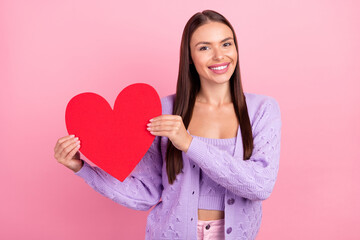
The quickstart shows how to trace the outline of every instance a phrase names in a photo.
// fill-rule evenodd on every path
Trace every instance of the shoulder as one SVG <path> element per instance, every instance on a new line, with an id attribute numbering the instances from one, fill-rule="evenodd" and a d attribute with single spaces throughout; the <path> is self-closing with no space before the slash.
<path id="1" fill-rule="evenodd" d="M 259 94 L 244 92 L 245 98 L 246 98 L 246 102 L 248 109 L 257 109 L 265 104 L 265 105 L 268 104 L 274 105 L 278 107 L 279 105 L 278 101 L 273 97 L 271 96 Z"/>
<path id="2" fill-rule="evenodd" d="M 162 114 L 172 114 L 173 106 L 173 102 L 174 104 L 176 94 L 174 94 L 176 93 L 165 96 L 161 98 L 162 112 Z"/>
<path id="3" fill-rule="evenodd" d="M 280 110 L 280 106 L 278 102 L 274 97 L 266 95 L 252 93 L 244 92 L 245 97 L 248 110 L 249 117 L 251 122 L 254 123 L 265 115 L 270 115 L 273 117 L 279 118 L 281 117 Z"/>

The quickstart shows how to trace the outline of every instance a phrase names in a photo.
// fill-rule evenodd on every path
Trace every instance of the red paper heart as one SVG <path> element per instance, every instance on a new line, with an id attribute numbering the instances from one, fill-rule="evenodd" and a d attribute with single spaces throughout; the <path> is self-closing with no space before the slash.
<path id="1" fill-rule="evenodd" d="M 89 92 L 79 94 L 72 98 L 67 105 L 66 109 L 65 118 L 67 130 L 69 134 L 73 134 L 78 137 L 81 143 L 80 151 L 91 161 L 99 167 L 122 182 L 132 171 L 143 157 L 151 145 L 155 137 L 146 129 L 150 119 L 162 114 L 160 97 L 152 86 L 142 83 L 137 83 L 128 86 L 121 91 L 116 99 L 113 110 L 107 101 L 99 95 Z"/>

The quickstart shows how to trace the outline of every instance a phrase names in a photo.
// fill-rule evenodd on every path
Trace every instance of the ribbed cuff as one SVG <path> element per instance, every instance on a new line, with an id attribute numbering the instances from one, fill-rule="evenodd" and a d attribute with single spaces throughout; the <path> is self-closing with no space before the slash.
<path id="1" fill-rule="evenodd" d="M 91 174 L 92 170 L 92 166 L 87 163 L 87 162 L 83 160 L 84 163 L 83 164 L 82 168 L 78 171 L 74 173 L 75 175 L 79 176 L 85 180 L 87 181 L 92 179 Z"/>
<path id="2" fill-rule="evenodd" d="M 203 161 L 202 157 L 207 155 L 206 154 L 208 150 L 205 142 L 203 142 L 197 138 L 195 137 L 193 137 L 188 149 L 186 153 L 184 153 L 187 157 L 191 159 L 200 166 L 203 164 L 201 164 Z"/>

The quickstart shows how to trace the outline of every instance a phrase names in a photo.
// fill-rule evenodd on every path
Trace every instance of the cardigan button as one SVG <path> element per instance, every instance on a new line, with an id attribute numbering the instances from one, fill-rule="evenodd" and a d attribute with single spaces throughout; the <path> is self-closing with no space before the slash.
<path id="1" fill-rule="evenodd" d="M 193 168 L 195 168 L 195 165 L 193 165 Z"/>
<path id="2" fill-rule="evenodd" d="M 233 198 L 229 198 L 231 199 L 228 199 L 227 203 L 230 205 L 234 204 L 235 199 Z"/>
<path id="3" fill-rule="evenodd" d="M 194 194 L 194 191 L 191 193 Z"/>
<path id="4" fill-rule="evenodd" d="M 230 227 L 229 227 L 226 232 L 228 233 L 226 234 L 230 234 L 232 232 L 232 228 Z"/>

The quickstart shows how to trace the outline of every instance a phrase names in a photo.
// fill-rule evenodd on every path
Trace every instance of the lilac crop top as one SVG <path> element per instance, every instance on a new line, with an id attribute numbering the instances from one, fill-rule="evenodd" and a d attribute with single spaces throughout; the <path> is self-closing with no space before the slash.
<path id="1" fill-rule="evenodd" d="M 224 211 L 225 207 L 224 202 L 225 188 L 219 184 L 215 182 L 210 178 L 200 169 L 200 186 L 199 184 L 200 189 L 198 207 L 199 209 L 216 210 Z M 236 137 L 223 139 L 208 138 L 197 136 L 192 136 L 212 145 L 216 148 L 226 151 L 230 154 L 234 154 L 235 147 Z"/>

